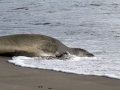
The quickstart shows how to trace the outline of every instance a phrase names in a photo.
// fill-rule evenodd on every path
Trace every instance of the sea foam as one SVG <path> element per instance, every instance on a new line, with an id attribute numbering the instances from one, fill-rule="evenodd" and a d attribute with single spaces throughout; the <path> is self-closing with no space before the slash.
<path id="1" fill-rule="evenodd" d="M 120 69 L 119 71 L 120 65 L 119 66 L 120 62 L 120 61 L 116 62 L 119 63 L 118 65 L 114 66 L 115 63 L 112 62 L 114 61 L 104 60 L 100 58 L 92 57 L 82 57 L 72 56 L 70 59 L 66 60 L 52 59 L 47 59 L 39 57 L 31 57 L 19 56 L 17 57 L 13 57 L 12 60 L 8 60 L 8 62 L 19 66 L 32 68 L 43 69 L 47 69 L 57 71 L 69 73 L 79 74 L 90 75 L 104 76 L 112 78 L 120 79 Z"/>

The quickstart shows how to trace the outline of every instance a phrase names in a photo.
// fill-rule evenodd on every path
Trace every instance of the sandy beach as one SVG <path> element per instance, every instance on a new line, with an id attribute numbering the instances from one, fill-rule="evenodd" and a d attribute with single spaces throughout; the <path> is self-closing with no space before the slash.
<path id="1" fill-rule="evenodd" d="M 33 69 L 29 68 L 25 68 L 17 66 L 14 65 L 7 62 L 8 59 L 10 59 L 10 57 L 0 57 L 0 90 L 51 90 L 49 89 L 54 90 L 120 90 L 120 80 L 107 78 L 106 77 L 88 76 L 82 75 L 70 74 L 59 72 L 52 71 L 46 70 Z"/>

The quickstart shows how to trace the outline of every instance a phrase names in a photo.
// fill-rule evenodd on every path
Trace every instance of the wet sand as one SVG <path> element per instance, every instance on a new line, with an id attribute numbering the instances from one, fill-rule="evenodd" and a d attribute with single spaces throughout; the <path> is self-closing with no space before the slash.
<path id="1" fill-rule="evenodd" d="M 14 65 L 7 62 L 8 59 L 12 59 L 9 57 L 0 57 L 0 90 L 120 90 L 120 80 L 103 77 L 91 76 L 82 75 L 70 74 L 59 72 L 52 71 L 48 70 L 41 70 L 37 69 L 25 68 L 17 66 Z"/>

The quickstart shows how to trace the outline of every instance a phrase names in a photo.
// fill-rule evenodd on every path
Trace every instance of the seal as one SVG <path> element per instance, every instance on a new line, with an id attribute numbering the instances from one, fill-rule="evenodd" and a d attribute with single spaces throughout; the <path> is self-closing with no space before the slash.
<path id="1" fill-rule="evenodd" d="M 0 36 L 0 55 L 3 56 L 20 56 L 37 57 L 61 57 L 62 55 L 70 53 L 71 54 L 81 57 L 93 57 L 94 55 L 83 49 L 79 48 L 72 48 L 68 47 L 58 40 L 54 38 L 44 35 L 38 34 L 16 34 L 14 35 Z"/>

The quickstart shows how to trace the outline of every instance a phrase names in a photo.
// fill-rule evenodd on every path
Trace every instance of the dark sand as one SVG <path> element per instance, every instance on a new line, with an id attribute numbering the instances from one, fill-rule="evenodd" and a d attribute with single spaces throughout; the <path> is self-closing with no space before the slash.
<path id="1" fill-rule="evenodd" d="M 0 90 L 120 90 L 120 80 L 112 79 L 104 77 L 90 76 L 81 75 L 71 74 L 46 70 L 42 70 L 36 69 L 27 68 L 19 67 L 9 63 L 7 63 L 7 60 L 11 58 L 8 57 L 0 57 Z"/>

